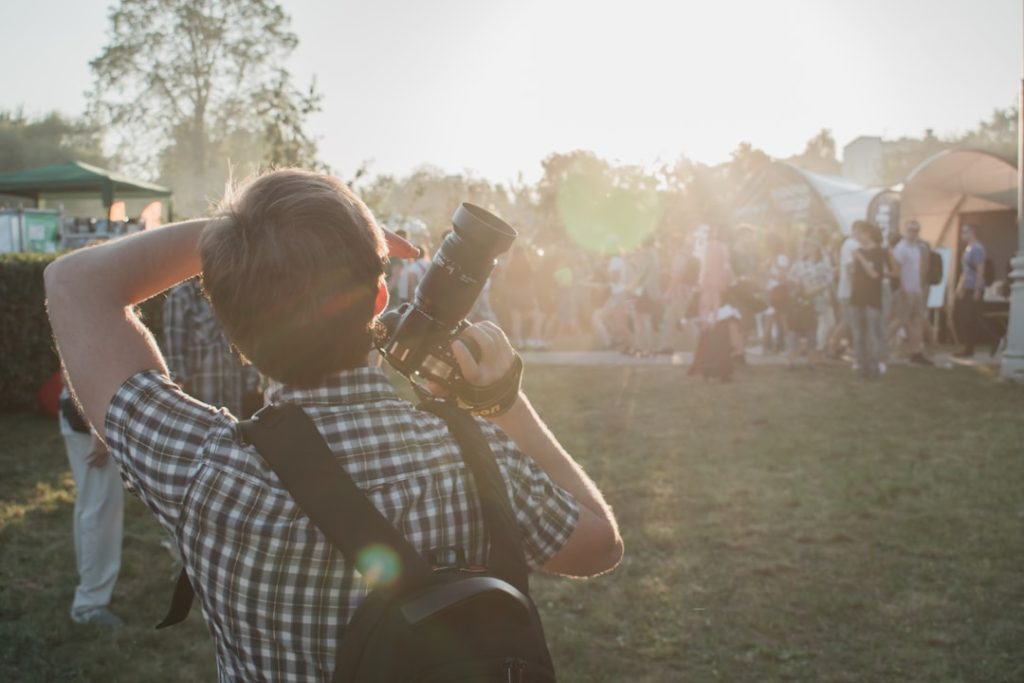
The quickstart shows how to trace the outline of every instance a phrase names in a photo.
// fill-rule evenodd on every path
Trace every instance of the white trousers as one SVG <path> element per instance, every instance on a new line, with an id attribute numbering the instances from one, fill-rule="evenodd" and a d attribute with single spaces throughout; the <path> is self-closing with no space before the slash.
<path id="1" fill-rule="evenodd" d="M 123 488 L 116 464 L 109 457 L 104 465 L 99 467 L 88 466 L 85 459 L 90 450 L 91 438 L 89 434 L 73 432 L 63 434 L 70 464 L 76 486 L 73 531 L 79 581 L 72 606 L 72 613 L 109 605 L 120 567 L 123 524 Z"/>

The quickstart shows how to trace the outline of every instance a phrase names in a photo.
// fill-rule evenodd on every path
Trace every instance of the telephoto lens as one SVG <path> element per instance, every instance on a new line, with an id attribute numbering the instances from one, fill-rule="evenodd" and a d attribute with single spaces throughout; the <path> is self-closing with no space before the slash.
<path id="1" fill-rule="evenodd" d="M 429 269 L 416 289 L 412 302 L 382 316 L 381 322 L 386 330 L 386 339 L 380 347 L 382 354 L 395 369 L 417 384 L 426 380 L 452 389 L 461 378 L 450 350 L 451 341 L 462 327 L 465 316 L 469 313 L 494 268 L 497 256 L 508 251 L 518 233 L 506 222 L 480 207 L 463 202 L 452 217 L 453 230 L 445 239 L 435 255 Z"/>

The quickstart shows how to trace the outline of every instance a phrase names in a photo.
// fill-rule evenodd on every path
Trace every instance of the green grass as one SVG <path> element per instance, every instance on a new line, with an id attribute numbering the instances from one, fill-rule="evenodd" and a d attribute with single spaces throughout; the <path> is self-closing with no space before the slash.
<path id="1" fill-rule="evenodd" d="M 780 368 L 752 368 L 726 386 L 686 377 L 681 368 L 652 367 L 568 368 L 529 367 L 526 386 L 543 416 L 604 490 L 618 515 L 626 543 L 627 559 L 614 574 L 590 582 L 537 577 L 533 585 L 562 681 L 1024 681 L 1024 391 L 968 369 L 932 370 L 898 367 L 880 382 L 860 383 L 839 367 L 789 373 Z M 169 632 L 153 632 L 171 590 L 170 565 L 156 525 L 135 499 L 127 506 L 124 567 L 115 594 L 115 608 L 130 624 L 115 634 L 71 625 L 66 617 L 75 582 L 70 534 L 72 485 L 56 426 L 31 415 L 0 416 L 0 680 L 137 681 L 215 680 L 213 647 L 198 614 Z"/>

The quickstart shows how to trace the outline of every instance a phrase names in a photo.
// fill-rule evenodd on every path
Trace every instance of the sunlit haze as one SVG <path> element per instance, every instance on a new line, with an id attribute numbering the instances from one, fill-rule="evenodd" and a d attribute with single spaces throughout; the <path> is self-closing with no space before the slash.
<path id="1" fill-rule="evenodd" d="M 300 42 L 290 66 L 301 84 L 315 76 L 324 95 L 323 110 L 310 121 L 324 160 L 344 176 L 369 160 L 371 173 L 406 173 L 424 162 L 451 171 L 471 170 L 492 180 L 540 176 L 540 160 L 551 152 L 585 148 L 624 162 L 649 163 L 685 155 L 710 164 L 723 160 L 744 139 L 776 156 L 795 154 L 820 128 L 831 128 L 840 147 L 859 135 L 918 136 L 928 127 L 940 135 L 970 128 L 996 108 L 1014 105 L 1020 70 L 1021 5 L 1013 0 L 900 1 L 862 0 L 752 0 L 613 3 L 577 0 L 395 2 L 391 0 L 364 3 L 284 0 Z M 54 109 L 79 114 L 92 79 L 87 65 L 105 43 L 108 0 L 8 2 L 0 12 L 7 28 L 0 55 L 6 66 L 0 107 L 24 106 L 30 114 Z"/>

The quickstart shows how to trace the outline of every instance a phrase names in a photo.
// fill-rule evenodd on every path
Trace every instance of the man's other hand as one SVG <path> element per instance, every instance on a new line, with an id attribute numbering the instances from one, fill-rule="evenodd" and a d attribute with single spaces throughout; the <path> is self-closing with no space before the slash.
<path id="1" fill-rule="evenodd" d="M 86 464 L 91 467 L 101 467 L 105 465 L 109 456 L 109 452 L 105 444 L 97 437 L 93 434 L 90 450 L 85 457 Z"/>
<path id="2" fill-rule="evenodd" d="M 502 330 L 492 322 L 486 321 L 469 326 L 452 345 L 452 351 L 466 381 L 475 387 L 487 387 L 503 379 L 509 372 L 515 360 L 515 351 Z M 474 358 L 468 346 L 460 339 L 464 337 L 471 340 L 479 346 L 479 358 Z"/>

